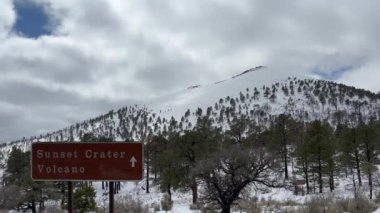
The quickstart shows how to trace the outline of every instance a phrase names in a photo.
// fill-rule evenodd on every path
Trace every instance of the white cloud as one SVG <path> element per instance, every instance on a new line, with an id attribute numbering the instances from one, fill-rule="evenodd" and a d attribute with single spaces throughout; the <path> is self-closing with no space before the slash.
<path id="1" fill-rule="evenodd" d="M 380 63 L 378 62 L 374 62 L 374 61 L 362 67 L 360 67 L 350 72 L 344 74 L 339 80 L 339 81 L 348 85 L 354 85 L 357 87 L 366 89 L 375 92 L 379 92 L 380 90 L 379 84 L 380 74 L 379 70 L 380 68 Z"/>
<path id="2" fill-rule="evenodd" d="M 58 111 L 48 115 L 56 122 L 54 128 L 73 120 L 77 114 L 77 121 L 87 118 L 120 106 L 128 101 L 137 101 L 158 96 L 178 90 L 191 85 L 208 83 L 227 78 L 249 68 L 261 65 L 265 65 L 277 70 L 276 74 L 285 76 L 302 74 L 315 75 L 314 70 L 318 70 L 322 76 L 332 76 L 331 73 L 348 66 L 354 67 L 338 76 L 336 80 L 378 91 L 380 87 L 377 83 L 377 71 L 380 65 L 376 62 L 380 52 L 378 39 L 379 33 L 380 15 L 377 10 L 380 6 L 378 2 L 342 1 L 324 1 L 302 0 L 295 1 L 255 0 L 236 1 L 230 0 L 193 1 L 103 0 L 82 1 L 72 0 L 31 0 L 43 5 L 50 18 L 52 35 L 33 39 L 29 39 L 9 34 L 16 17 L 10 0 L 2 0 L 0 10 L 0 45 L 1 83 L 10 87 L 29 88 L 39 100 L 34 108 L 29 107 L 27 100 L 11 99 L 5 95 L 0 95 L 0 101 L 16 106 L 15 110 L 22 111 L 27 109 L 35 117 L 41 117 L 46 108 L 40 110 L 46 105 Z M 94 100 L 105 102 L 85 116 L 83 112 L 92 106 Z M 19 96 L 16 89 L 9 89 L 13 96 Z M 72 104 L 58 99 L 68 99 L 76 100 Z M 54 103 L 49 102 L 52 96 L 58 96 Z M 14 132 L 5 138 L 17 138 Z M 369 77 L 354 80 L 364 74 Z M 46 129 L 41 119 L 41 129 Z M 64 117 L 70 110 L 72 115 Z M 44 124 L 51 126 L 51 121 Z M 19 127 L 11 126 L 13 130 Z M 27 119 L 21 116 L 20 120 Z M 29 128 L 29 133 L 34 132 Z"/>
<path id="3" fill-rule="evenodd" d="M 16 18 L 15 12 L 13 8 L 12 0 L 2 0 L 0 10 L 0 39 L 3 39 L 7 37 L 12 27 L 15 22 Z"/>

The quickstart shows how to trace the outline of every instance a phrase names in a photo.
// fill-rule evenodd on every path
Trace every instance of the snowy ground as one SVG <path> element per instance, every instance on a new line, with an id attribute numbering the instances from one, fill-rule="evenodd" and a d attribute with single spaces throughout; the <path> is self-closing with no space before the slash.
<path id="1" fill-rule="evenodd" d="M 126 195 L 131 195 L 132 198 L 141 200 L 143 203 L 149 206 L 151 211 L 153 212 L 153 208 L 152 206 L 156 205 L 160 205 L 162 196 L 165 195 L 159 191 L 158 187 L 150 187 L 150 193 L 146 193 L 144 188 L 145 186 L 145 181 L 138 182 L 121 182 L 121 191 L 114 197 L 115 201 L 121 198 Z M 187 193 L 173 192 L 173 209 L 169 212 L 184 213 L 190 212 L 188 213 L 201 212 L 199 211 L 194 211 L 190 210 L 190 205 L 192 201 L 191 194 Z M 101 182 L 94 182 L 93 186 L 97 192 L 96 202 L 102 206 L 107 207 L 109 198 L 108 193 L 108 189 L 102 190 Z M 166 212 L 164 211 L 158 211 L 161 212 Z"/>
<path id="2" fill-rule="evenodd" d="M 252 188 L 248 192 L 244 193 L 247 198 L 248 199 L 256 198 L 257 202 L 267 201 L 277 201 L 281 203 L 286 203 L 288 200 L 301 205 L 309 201 L 314 197 L 322 195 L 317 193 L 312 195 L 298 196 L 294 195 L 293 191 L 284 188 L 272 189 L 267 193 L 258 192 Z M 119 194 L 115 196 L 115 200 L 126 195 L 130 195 L 136 199 L 140 199 L 145 204 L 151 207 L 155 204 L 159 205 L 164 194 L 159 191 L 158 187 L 151 187 L 150 193 L 147 194 L 144 189 L 145 181 L 139 182 L 126 182 L 122 183 L 122 188 Z M 173 192 L 173 209 L 168 212 L 177 213 L 200 213 L 200 211 L 190 210 L 190 205 L 192 201 L 191 192 L 185 193 L 176 191 L 178 192 Z M 350 178 L 340 180 L 336 185 L 337 187 L 333 192 L 329 192 L 328 188 L 324 188 L 325 192 L 322 196 L 333 199 L 353 197 L 353 189 Z M 97 182 L 93 185 L 97 192 L 97 203 L 107 207 L 108 205 L 108 195 L 107 190 L 101 190 L 101 182 Z M 366 182 L 363 182 L 362 193 L 366 197 L 369 189 L 365 186 Z M 242 212 L 238 208 L 233 212 Z M 279 209 L 275 209 L 267 212 L 274 212 Z M 380 213 L 380 208 L 374 212 Z M 153 208 L 149 208 L 153 212 Z M 162 213 L 166 211 L 158 211 Z"/>
<path id="3" fill-rule="evenodd" d="M 140 199 L 144 204 L 149 206 L 151 212 L 155 212 L 153 206 L 161 205 L 161 200 L 164 194 L 160 192 L 159 187 L 151 185 L 150 193 L 145 193 L 145 180 L 138 182 L 121 182 L 121 191 L 115 197 L 115 201 L 127 195 L 131 195 L 133 199 Z M 271 189 L 269 193 L 258 192 L 253 188 L 252 188 L 243 193 L 243 196 L 249 199 L 255 198 L 258 202 L 267 201 L 277 201 L 281 203 L 286 203 L 288 200 L 301 205 L 311 200 L 313 197 L 320 196 L 318 193 L 310 195 L 300 196 L 294 195 L 293 191 L 284 188 L 276 189 Z M 332 193 L 328 192 L 328 188 L 324 188 L 325 193 L 322 195 L 328 198 L 342 198 L 353 197 L 353 190 L 352 179 L 341 177 L 336 183 L 336 188 Z M 200 213 L 200 211 L 190 210 L 190 205 L 192 201 L 191 193 L 189 192 L 185 193 L 176 191 L 173 194 L 173 207 L 170 213 Z M 102 190 L 101 182 L 93 182 L 93 187 L 96 189 L 97 193 L 96 201 L 98 206 L 107 209 L 108 205 L 108 190 Z M 364 196 L 368 196 L 369 191 L 366 185 L 369 183 L 363 180 L 363 186 L 361 192 Z M 46 205 L 59 206 L 59 200 Z M 269 208 L 267 212 L 276 212 L 277 209 Z M 380 208 L 373 212 L 376 213 L 380 213 Z M 234 212 L 243 212 L 236 208 Z M 201 188 L 199 192 L 203 192 Z M 161 213 L 166 212 L 161 210 Z M 0 168 L 0 173 L 2 172 Z"/>

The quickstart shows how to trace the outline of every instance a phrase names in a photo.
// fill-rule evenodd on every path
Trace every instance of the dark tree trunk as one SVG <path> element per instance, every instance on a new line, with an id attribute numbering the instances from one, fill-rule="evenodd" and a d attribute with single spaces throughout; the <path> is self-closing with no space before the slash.
<path id="1" fill-rule="evenodd" d="M 119 192 L 119 188 L 120 182 L 115 182 L 115 194 L 118 194 Z"/>
<path id="2" fill-rule="evenodd" d="M 309 167 L 308 156 L 307 152 L 304 152 L 305 156 L 304 157 L 303 168 L 305 180 L 306 186 L 306 193 L 308 194 L 310 193 L 309 172 Z"/>
<path id="3" fill-rule="evenodd" d="M 35 203 L 33 200 L 31 204 L 31 209 L 32 213 L 36 213 L 37 212 Z"/>
<path id="4" fill-rule="evenodd" d="M 370 194 L 370 199 L 372 199 L 373 193 L 372 179 L 372 175 L 371 170 L 368 175 L 369 182 Z"/>
<path id="5" fill-rule="evenodd" d="M 197 203 L 198 195 L 198 186 L 194 177 L 193 177 L 191 189 L 192 190 L 192 194 L 193 200 L 192 198 L 193 204 L 195 204 Z"/>
<path id="6" fill-rule="evenodd" d="M 304 166 L 305 164 L 304 173 L 306 185 L 306 190 L 308 195 L 310 193 L 309 178 L 308 172 L 309 174 L 308 167 L 308 162 L 306 159 Z"/>
<path id="7" fill-rule="evenodd" d="M 371 169 L 372 164 L 372 160 L 371 149 L 369 145 L 369 141 L 366 141 L 365 145 L 366 151 L 366 157 L 368 165 L 368 181 L 370 192 L 370 199 L 372 199 L 373 190 L 372 185 L 372 167 Z"/>
<path id="8" fill-rule="evenodd" d="M 287 140 L 286 127 L 285 120 L 282 120 L 282 137 L 283 143 L 284 163 L 285 179 L 287 179 L 289 178 L 288 169 L 288 155 L 287 144 Z"/>
<path id="9" fill-rule="evenodd" d="M 359 149 L 355 148 L 355 159 L 357 172 L 359 187 L 362 186 L 361 176 L 360 163 L 359 155 L 358 150 Z"/>
<path id="10" fill-rule="evenodd" d="M 44 211 L 44 201 L 40 201 L 39 204 L 39 209 L 41 213 L 43 209 Z"/>
<path id="11" fill-rule="evenodd" d="M 169 196 L 169 200 L 172 201 L 172 195 L 171 190 L 171 186 L 169 183 L 167 186 L 167 192 Z"/>
<path id="12" fill-rule="evenodd" d="M 352 176 L 354 191 L 354 197 L 357 198 L 357 194 L 356 185 L 355 177 L 352 167 L 351 170 Z"/>
<path id="13" fill-rule="evenodd" d="M 284 153 L 284 163 L 285 175 L 285 179 L 289 179 L 288 168 L 288 160 L 287 155 L 288 155 L 287 151 L 286 142 L 285 140 L 284 144 L 285 142 L 284 147 L 284 151 L 283 149 Z"/>
<path id="14" fill-rule="evenodd" d="M 334 189 L 334 178 L 333 173 L 334 172 L 330 171 L 329 180 L 330 191 L 331 193 Z"/>
<path id="15" fill-rule="evenodd" d="M 345 177 L 348 178 L 348 170 L 346 166 L 345 169 Z"/>
<path id="16" fill-rule="evenodd" d="M 61 192 L 62 197 L 61 198 L 61 206 L 62 208 L 65 204 L 66 195 L 64 187 L 62 187 Z"/>
<path id="17" fill-rule="evenodd" d="M 315 195 L 316 191 L 316 184 L 315 171 L 314 170 L 316 169 L 312 169 L 312 173 L 313 187 L 313 192 Z"/>
<path id="18" fill-rule="evenodd" d="M 149 188 L 149 178 L 150 168 L 150 164 L 149 157 L 147 157 L 147 161 L 146 166 L 147 167 L 146 170 L 146 193 L 150 193 Z"/>
<path id="19" fill-rule="evenodd" d="M 230 204 L 224 204 L 222 205 L 222 209 L 221 213 L 230 213 Z"/>
<path id="20" fill-rule="evenodd" d="M 321 156 L 318 156 L 318 174 L 319 188 L 319 192 L 322 193 L 323 193 L 323 186 L 322 171 L 322 163 Z"/>

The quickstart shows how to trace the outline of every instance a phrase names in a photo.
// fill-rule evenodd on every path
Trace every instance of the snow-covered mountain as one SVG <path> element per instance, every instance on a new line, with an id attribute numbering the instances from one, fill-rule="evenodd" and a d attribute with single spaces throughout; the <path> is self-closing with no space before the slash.
<path id="1" fill-rule="evenodd" d="M 4 151 L 15 145 L 25 150 L 29 150 L 31 142 L 42 141 L 79 141 L 84 134 L 90 132 L 97 136 L 111 137 L 117 141 L 140 140 L 148 134 L 161 134 L 170 130 L 185 131 L 193 128 L 199 116 L 209 116 L 214 121 L 214 125 L 227 129 L 234 117 L 246 116 L 253 122 L 259 123 L 264 125 L 272 120 L 274 116 L 283 113 L 291 114 L 294 118 L 301 118 L 307 121 L 318 119 L 327 119 L 333 124 L 351 119 L 356 119 L 360 112 L 361 119 L 367 120 L 371 117 L 379 117 L 380 111 L 380 95 L 372 92 L 333 82 L 309 78 L 305 76 L 299 76 L 283 78 L 277 76 L 271 68 L 260 66 L 245 71 L 228 79 L 223 80 L 207 85 L 201 85 L 191 86 L 183 90 L 147 102 L 139 105 L 127 106 L 117 110 L 112 110 L 100 116 L 74 124 L 63 129 L 37 136 L 25 138 L 2 145 Z"/>
<path id="2" fill-rule="evenodd" d="M 380 119 L 380 94 L 329 81 L 315 79 L 305 76 L 280 77 L 270 68 L 260 66 L 243 72 L 228 79 L 221 80 L 207 85 L 195 85 L 162 97 L 138 105 L 128 106 L 115 110 L 111 110 L 103 115 L 74 124 L 63 129 L 37 136 L 26 138 L 0 145 L 0 176 L 3 176 L 5 162 L 14 145 L 25 151 L 30 149 L 31 143 L 39 141 L 79 141 L 87 133 L 108 138 L 112 138 L 117 141 L 143 140 L 149 135 L 165 134 L 170 131 L 182 132 L 193 129 L 199 117 L 206 116 L 212 120 L 214 126 L 220 127 L 224 130 L 228 130 L 235 119 L 241 117 L 248 118 L 250 122 L 265 128 L 280 114 L 284 113 L 303 121 L 326 120 L 333 125 L 340 123 L 355 123 L 359 120 L 366 122 L 371 118 Z M 146 204 L 159 203 L 162 196 L 158 187 L 154 187 L 151 194 L 142 194 L 144 186 L 144 181 L 137 183 L 123 183 L 123 194 L 133 193 L 143 199 Z M 272 192 L 262 194 L 260 198 L 285 200 L 290 198 L 305 204 L 306 198 L 294 196 L 292 191 L 285 189 L 277 189 Z M 175 212 L 189 212 L 190 194 L 183 194 L 179 193 L 174 195 Z M 352 183 L 347 178 L 339 179 L 343 184 L 335 190 L 337 194 L 347 193 L 344 187 Z M 99 183 L 95 183 L 98 201 L 104 200 L 104 191 Z"/>

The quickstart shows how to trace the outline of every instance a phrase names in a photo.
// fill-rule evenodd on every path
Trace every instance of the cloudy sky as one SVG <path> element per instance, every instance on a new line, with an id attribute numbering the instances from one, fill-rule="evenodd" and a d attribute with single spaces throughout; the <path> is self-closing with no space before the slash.
<path id="1" fill-rule="evenodd" d="M 374 91 L 380 91 L 380 40 L 380 1 L 337 0 L 333 1 L 298 0 L 288 1 L 266 0 L 70 0 L 0 0 L 0 141 L 12 140 L 62 128 L 68 125 L 126 105 L 170 93 L 195 84 L 205 84 L 229 77 L 250 68 L 261 65 L 269 66 L 280 75 L 313 75 L 325 79 L 334 80 Z"/>

